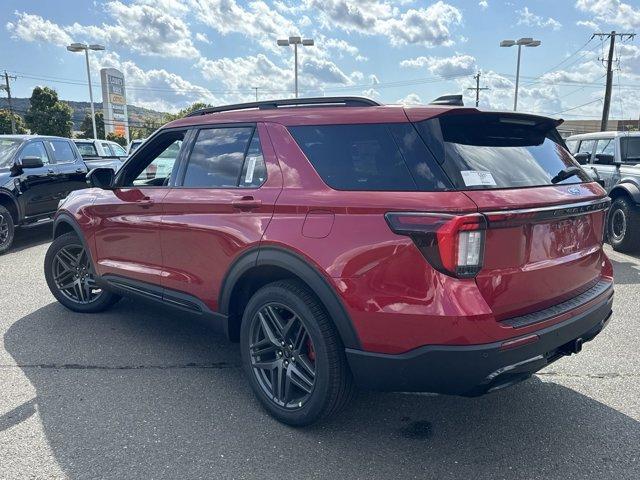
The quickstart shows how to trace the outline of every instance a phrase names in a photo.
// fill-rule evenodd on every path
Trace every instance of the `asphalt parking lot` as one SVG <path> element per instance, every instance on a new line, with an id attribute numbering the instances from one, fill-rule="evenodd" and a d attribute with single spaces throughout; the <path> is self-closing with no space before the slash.
<path id="1" fill-rule="evenodd" d="M 492 478 L 599 478 L 640 478 L 640 259 L 609 251 L 615 267 L 617 284 L 614 317 L 608 328 L 578 356 L 562 359 L 526 383 L 477 399 L 411 394 L 361 393 L 349 409 L 328 423 L 297 430 L 279 424 L 263 413 L 242 377 L 238 348 L 213 334 L 207 326 L 178 314 L 124 300 L 108 313 L 92 315 L 72 314 L 54 301 L 45 284 L 41 270 L 51 228 L 46 226 L 18 233 L 15 249 L 0 258 L 0 479 L 49 478 L 187 479 L 194 478 Z"/>

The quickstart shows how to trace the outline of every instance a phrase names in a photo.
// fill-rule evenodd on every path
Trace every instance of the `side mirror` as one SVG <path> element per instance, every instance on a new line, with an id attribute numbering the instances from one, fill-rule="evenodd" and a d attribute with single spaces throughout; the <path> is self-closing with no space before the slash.
<path id="1" fill-rule="evenodd" d="M 614 155 L 601 153 L 597 153 L 595 156 L 595 163 L 605 165 L 611 165 L 615 164 L 614 159 Z"/>
<path id="2" fill-rule="evenodd" d="M 590 156 L 590 154 L 586 152 L 580 152 L 582 153 L 578 153 L 574 154 L 574 158 L 577 160 L 580 165 L 584 165 L 588 163 Z"/>
<path id="3" fill-rule="evenodd" d="M 89 186 L 106 190 L 109 190 L 113 188 L 114 176 L 114 171 L 109 168 L 95 168 L 88 172 L 86 179 L 87 183 Z"/>
<path id="4" fill-rule="evenodd" d="M 40 168 L 44 166 L 44 163 L 41 157 L 35 156 L 24 156 L 20 161 L 20 165 L 23 169 L 36 168 Z"/>

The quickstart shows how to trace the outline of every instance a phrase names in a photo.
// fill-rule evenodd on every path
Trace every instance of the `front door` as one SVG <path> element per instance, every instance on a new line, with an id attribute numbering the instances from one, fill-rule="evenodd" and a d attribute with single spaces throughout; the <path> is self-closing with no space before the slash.
<path id="1" fill-rule="evenodd" d="M 160 134 L 144 145 L 122 169 L 116 178 L 116 187 L 112 190 L 98 190 L 96 200 L 89 210 L 97 227 L 95 231 L 96 265 L 98 274 L 116 276 L 160 286 L 163 268 L 162 251 L 160 243 L 160 232 L 163 209 L 162 202 L 170 189 L 169 182 L 172 175 L 172 166 L 180 152 L 185 131 L 168 131 Z"/>
<path id="2" fill-rule="evenodd" d="M 196 297 L 214 311 L 218 309 L 218 297 L 223 279 L 233 261 L 247 250 L 258 245 L 273 214 L 276 199 L 282 188 L 282 176 L 273 150 L 263 125 L 254 125 L 202 128 L 194 133 L 195 141 L 177 184 L 164 199 L 163 226 L 161 236 L 165 273 L 163 280 L 166 296 L 176 291 Z"/>
<path id="3" fill-rule="evenodd" d="M 87 168 L 78 152 L 73 146 L 71 141 L 62 139 L 54 139 L 46 141 L 49 153 L 58 171 L 56 176 L 55 183 L 58 198 L 62 199 L 67 197 L 71 191 L 87 188 L 86 178 Z"/>
<path id="4" fill-rule="evenodd" d="M 42 141 L 31 141 L 23 147 L 18 157 L 19 161 L 26 157 L 37 157 L 41 159 L 44 165 L 36 168 L 24 168 L 20 174 L 16 177 L 20 193 L 19 201 L 26 217 L 36 218 L 43 215 L 50 214 L 56 211 L 59 199 L 58 192 L 55 182 L 58 171 L 56 167 L 51 162 L 45 146 Z"/>

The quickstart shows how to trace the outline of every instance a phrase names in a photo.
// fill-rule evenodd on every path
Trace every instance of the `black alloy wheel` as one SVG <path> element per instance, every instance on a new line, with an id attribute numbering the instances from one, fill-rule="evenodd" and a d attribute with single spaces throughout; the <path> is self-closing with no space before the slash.
<path id="1" fill-rule="evenodd" d="M 299 316 L 287 306 L 277 303 L 270 303 L 259 310 L 252 320 L 250 353 L 253 372 L 264 394 L 279 406 L 288 409 L 297 409 L 303 407 L 312 394 L 315 383 L 315 353 L 311 339 Z"/>
<path id="2" fill-rule="evenodd" d="M 14 236 L 14 232 L 15 228 L 13 218 L 8 210 L 4 206 L 0 205 L 0 253 L 2 253 L 9 249 L 13 242 Z"/>
<path id="3" fill-rule="evenodd" d="M 56 238 L 49 247 L 46 254 L 44 267 L 46 280 L 51 292 L 60 303 L 71 310 L 83 313 L 93 313 L 105 310 L 117 302 L 121 296 L 104 289 L 96 282 L 95 272 L 89 252 L 85 248 L 81 240 L 73 233 L 67 233 Z"/>
<path id="4" fill-rule="evenodd" d="M 68 245 L 59 249 L 54 258 L 52 267 L 53 271 L 53 280 L 60 293 L 70 300 L 76 303 L 85 305 L 96 301 L 103 292 L 96 284 L 92 271 L 89 258 L 84 248 L 80 245 Z"/>

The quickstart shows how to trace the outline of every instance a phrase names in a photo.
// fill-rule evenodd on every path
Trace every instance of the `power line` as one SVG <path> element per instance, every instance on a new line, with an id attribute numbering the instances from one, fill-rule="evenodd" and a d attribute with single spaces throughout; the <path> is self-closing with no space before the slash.
<path id="1" fill-rule="evenodd" d="M 8 105 L 10 117 L 11 126 L 12 134 L 16 134 L 16 127 L 15 120 L 13 112 L 11 92 L 10 84 L 9 80 L 11 79 L 15 81 L 17 77 L 13 76 L 9 76 L 6 70 L 4 72 L 5 86 L 0 85 L 0 89 L 6 90 L 8 99 Z"/>
<path id="2" fill-rule="evenodd" d="M 480 87 L 480 82 L 481 72 L 477 72 L 477 74 L 473 77 L 476 81 L 476 87 L 468 87 L 467 90 L 474 90 L 475 92 L 475 103 L 476 109 L 479 105 L 479 95 L 481 90 L 489 90 L 489 88 L 487 87 Z"/>

